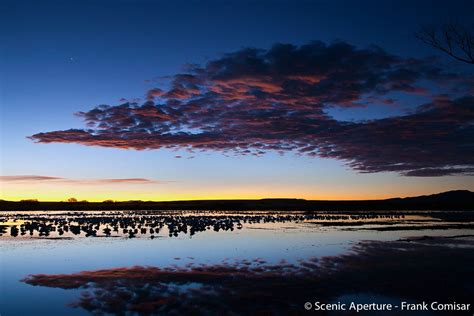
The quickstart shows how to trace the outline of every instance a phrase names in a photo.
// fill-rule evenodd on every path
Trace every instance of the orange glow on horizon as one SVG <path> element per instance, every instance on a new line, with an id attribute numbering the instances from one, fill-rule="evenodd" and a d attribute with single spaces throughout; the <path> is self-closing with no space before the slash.
<path id="1" fill-rule="evenodd" d="M 14 183 L 0 182 L 0 199 L 12 201 L 35 199 L 42 201 L 65 201 L 70 198 L 92 202 L 101 202 L 105 200 L 124 201 L 136 200 L 149 201 L 209 200 L 236 199 L 291 198 L 296 198 L 310 200 L 363 200 L 382 199 L 398 197 L 406 197 L 437 193 L 451 190 L 466 189 L 474 191 L 474 185 L 448 179 L 443 182 L 429 183 L 422 186 L 412 179 L 398 178 L 401 182 L 395 183 L 366 182 L 362 187 L 358 181 L 336 181 L 332 183 L 294 183 L 278 181 L 242 182 L 219 180 L 206 183 L 196 180 L 147 183 L 130 183 L 96 184 L 91 185 L 72 183 L 50 183 L 46 182 Z"/>
<path id="2" fill-rule="evenodd" d="M 140 193 L 134 192 L 112 192 L 106 193 L 99 192 L 95 194 L 91 192 L 85 193 L 80 193 L 65 194 L 60 192 L 45 192 L 42 194 L 27 194 L 9 192 L 9 193 L 2 192 L 0 199 L 9 201 L 36 200 L 43 202 L 51 202 L 66 201 L 70 198 L 74 198 L 79 201 L 100 202 L 107 200 L 111 200 L 119 202 L 136 200 L 147 201 L 154 201 L 158 202 L 165 201 L 207 200 L 245 200 L 273 198 L 293 198 L 311 200 L 369 200 L 384 199 L 396 197 L 407 197 L 428 194 L 440 193 L 442 191 L 424 192 L 415 192 L 412 194 L 398 194 L 394 192 L 382 194 L 362 194 L 342 195 L 337 192 L 333 194 L 306 194 L 302 193 L 286 194 L 269 194 L 253 192 L 231 193 L 217 192 L 213 194 L 184 192 L 182 193 L 170 193 L 164 194 L 144 192 Z"/>

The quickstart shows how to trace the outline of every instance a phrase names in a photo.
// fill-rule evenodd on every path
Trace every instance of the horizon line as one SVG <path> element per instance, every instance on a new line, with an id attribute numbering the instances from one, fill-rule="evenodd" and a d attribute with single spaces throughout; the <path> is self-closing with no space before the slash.
<path id="1" fill-rule="evenodd" d="M 6 200 L 0 198 L 0 202 L 31 203 L 102 203 L 124 203 L 128 202 L 143 203 L 156 203 L 179 202 L 188 202 L 211 201 L 251 201 L 274 200 L 288 200 L 311 201 L 347 202 L 354 201 L 379 201 L 393 199 L 402 199 L 406 198 L 428 196 L 452 192 L 466 191 L 472 193 L 472 191 L 465 189 L 454 189 L 456 190 L 451 190 L 420 195 L 404 196 L 396 196 L 385 198 L 361 199 L 309 199 L 293 197 L 275 197 L 253 198 L 233 198 L 211 199 L 200 199 L 166 200 L 143 200 L 137 199 L 121 200 L 105 199 L 100 201 L 96 200 L 89 201 L 84 199 L 75 201 L 61 200 L 52 201 L 48 200 L 41 200 L 34 198 L 29 198 L 17 200 Z"/>

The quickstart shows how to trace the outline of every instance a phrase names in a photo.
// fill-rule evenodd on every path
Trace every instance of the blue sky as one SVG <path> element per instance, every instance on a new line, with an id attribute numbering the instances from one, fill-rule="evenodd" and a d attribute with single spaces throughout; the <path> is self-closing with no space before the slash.
<path id="1" fill-rule="evenodd" d="M 201 198 L 254 198 L 274 196 L 312 198 L 371 198 L 398 195 L 405 196 L 461 188 L 474 189 L 473 176 L 465 175 L 434 177 L 408 177 L 392 172 L 362 174 L 345 165 L 343 161 L 270 152 L 260 157 L 232 155 L 228 156 L 218 151 L 190 154 L 183 150 L 128 150 L 59 143 L 38 144 L 26 138 L 37 133 L 85 127 L 82 119 L 73 115 L 79 111 L 88 111 L 100 104 L 118 105 L 120 99 L 144 98 L 148 89 L 156 86 L 157 78 L 182 72 L 186 64 L 200 64 L 246 47 L 268 49 L 276 43 L 306 44 L 317 39 L 328 43 L 341 40 L 361 48 L 377 45 L 397 56 L 422 58 L 439 53 L 415 38 L 414 34 L 421 25 L 441 22 L 451 17 L 466 21 L 474 8 L 473 1 L 287 1 L 2 1 L 1 6 L 1 139 L 1 172 L 3 176 L 22 175 L 45 175 L 77 180 L 94 179 L 143 178 L 157 180 L 151 184 L 80 185 L 76 182 L 8 181 L 3 183 L 0 198 L 13 199 L 33 198 L 48 199 L 63 199 L 73 195 L 81 199 L 100 200 L 110 198 L 124 200 L 136 198 L 154 200 Z M 373 119 L 400 115 L 426 101 L 422 96 L 402 96 L 400 106 L 383 106 L 371 105 L 366 108 L 331 108 L 326 111 L 339 120 Z M 440 58 L 449 67 L 472 70 L 446 58 Z"/>

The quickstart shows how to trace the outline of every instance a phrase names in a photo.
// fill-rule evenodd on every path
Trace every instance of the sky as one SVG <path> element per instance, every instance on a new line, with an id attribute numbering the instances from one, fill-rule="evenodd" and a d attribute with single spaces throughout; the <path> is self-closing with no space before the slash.
<path id="1" fill-rule="evenodd" d="M 417 39 L 415 34 L 422 26 L 441 25 L 446 22 L 473 23 L 474 1 L 99 1 L 20 1 L 0 0 L 0 199 L 65 200 L 70 197 L 88 201 L 117 200 L 169 200 L 249 198 L 368 199 L 427 194 L 457 189 L 474 190 L 474 87 L 474 66 L 456 61 Z"/>

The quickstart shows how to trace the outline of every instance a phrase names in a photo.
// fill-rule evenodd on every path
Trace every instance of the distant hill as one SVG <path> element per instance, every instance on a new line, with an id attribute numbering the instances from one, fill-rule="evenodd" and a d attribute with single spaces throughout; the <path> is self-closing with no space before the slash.
<path id="1" fill-rule="evenodd" d="M 103 202 L 47 202 L 27 201 L 17 202 L 0 200 L 0 210 L 4 211 L 9 210 L 285 210 L 290 211 L 295 210 L 343 211 L 386 210 L 474 210 L 474 192 L 466 190 L 456 190 L 430 195 L 402 198 L 393 198 L 381 200 L 363 200 L 343 201 L 288 199 L 233 200 L 202 200 L 161 202 L 143 201 L 113 202 L 109 201 Z"/>

